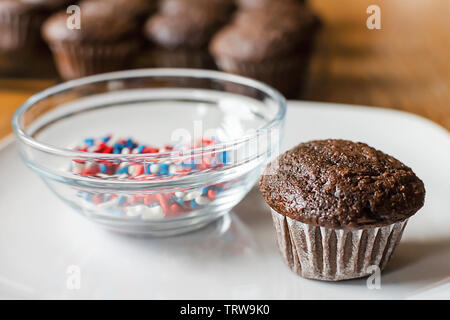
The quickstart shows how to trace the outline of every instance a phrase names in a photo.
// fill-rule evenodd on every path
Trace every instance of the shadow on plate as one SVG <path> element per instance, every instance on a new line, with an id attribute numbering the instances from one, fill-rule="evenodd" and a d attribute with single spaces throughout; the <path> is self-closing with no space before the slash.
<path id="1" fill-rule="evenodd" d="M 231 213 L 226 215 L 201 229 L 193 232 L 172 237 L 157 238 L 121 237 L 120 242 L 127 242 L 140 250 L 154 250 L 161 254 L 165 254 L 173 256 L 180 254 L 184 256 L 188 256 L 192 259 L 229 259 L 233 257 L 237 258 L 243 255 L 256 255 L 265 245 L 257 238 L 256 229 L 262 227 L 267 227 L 267 224 L 272 224 L 269 212 L 257 190 L 253 189 L 241 203 L 233 209 Z"/>
<path id="2" fill-rule="evenodd" d="M 434 282 L 439 281 L 450 276 L 450 238 L 439 239 L 423 241 L 411 240 L 402 241 L 397 249 L 391 261 L 384 272 L 382 282 L 385 284 L 393 284 L 418 282 L 430 285 Z"/>

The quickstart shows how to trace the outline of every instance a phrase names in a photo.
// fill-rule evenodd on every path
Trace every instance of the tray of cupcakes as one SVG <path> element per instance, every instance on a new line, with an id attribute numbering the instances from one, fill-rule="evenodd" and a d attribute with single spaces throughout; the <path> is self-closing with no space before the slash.
<path id="1" fill-rule="evenodd" d="M 301 0 L 89 0 L 74 1 L 67 0 L 1 0 L 0 8 L 0 76 L 5 77 L 18 77 L 53 78 L 58 77 L 62 80 L 69 80 L 94 74 L 126 69 L 154 67 L 216 69 L 257 79 L 273 86 L 290 98 L 297 97 L 307 73 L 309 61 L 316 36 L 321 24 L 320 20 L 310 7 Z M 79 19 L 78 27 L 71 27 L 69 19 Z"/>

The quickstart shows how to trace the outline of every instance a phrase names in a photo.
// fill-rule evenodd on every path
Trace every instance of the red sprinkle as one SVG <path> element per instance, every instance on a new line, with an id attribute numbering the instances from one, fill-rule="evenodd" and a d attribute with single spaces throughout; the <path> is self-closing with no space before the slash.
<path id="1" fill-rule="evenodd" d="M 157 201 L 157 199 L 155 195 L 153 194 L 149 194 L 151 195 L 145 195 L 144 202 L 144 204 L 148 205 L 152 204 Z"/>
<path id="2" fill-rule="evenodd" d="M 201 140 L 202 144 L 210 145 L 214 143 L 214 141 L 210 139 L 202 138 Z"/>
<path id="3" fill-rule="evenodd" d="M 139 176 L 143 174 L 144 174 L 144 166 L 139 164 L 140 165 L 134 165 L 133 170 L 133 176 Z"/>
<path id="4" fill-rule="evenodd" d="M 174 204 L 170 205 L 170 208 L 168 213 L 166 213 L 166 217 L 173 217 L 178 216 L 186 211 L 176 203 L 172 203 Z"/>
<path id="5" fill-rule="evenodd" d="M 98 153 L 103 153 L 106 146 L 106 144 L 104 143 L 100 143 L 97 147 L 93 152 Z"/>
<path id="6" fill-rule="evenodd" d="M 99 167 L 95 164 L 89 164 L 91 165 L 87 165 L 81 174 L 84 175 L 89 176 L 93 176 L 99 173 L 100 171 Z"/>
<path id="7" fill-rule="evenodd" d="M 108 145 L 106 145 L 103 150 L 103 153 L 113 153 L 113 147 Z"/>
<path id="8" fill-rule="evenodd" d="M 157 153 L 159 152 L 159 148 L 149 147 L 145 147 L 147 148 L 144 148 L 143 152 L 146 153 Z"/>
<path id="9" fill-rule="evenodd" d="M 103 196 L 100 194 L 96 194 L 95 196 L 94 194 L 93 200 L 92 198 L 93 203 L 97 205 L 103 202 Z"/>
<path id="10" fill-rule="evenodd" d="M 208 190 L 207 195 L 209 199 L 214 200 L 215 198 L 215 191 L 213 189 L 209 189 L 211 190 Z"/>
<path id="11" fill-rule="evenodd" d="M 169 214 L 170 213 L 169 202 L 166 194 L 157 194 L 155 195 L 162 209 L 165 214 Z"/>

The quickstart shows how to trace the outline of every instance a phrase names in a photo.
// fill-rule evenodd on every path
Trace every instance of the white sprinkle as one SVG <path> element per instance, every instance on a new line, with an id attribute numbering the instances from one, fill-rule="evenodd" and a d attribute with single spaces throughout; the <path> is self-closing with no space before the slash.
<path id="1" fill-rule="evenodd" d="M 126 215 L 130 217 L 134 217 L 142 215 L 143 212 L 145 207 L 144 205 L 139 205 L 135 206 L 131 206 L 126 208 Z"/>
<path id="2" fill-rule="evenodd" d="M 130 153 L 130 149 L 128 148 L 124 148 L 121 150 L 121 154 L 129 154 Z"/>
<path id="3" fill-rule="evenodd" d="M 180 166 L 172 164 L 172 165 L 169 166 L 169 174 L 172 175 L 176 175 L 178 170 L 180 170 Z"/>
<path id="4" fill-rule="evenodd" d="M 128 162 L 124 161 L 120 163 L 118 169 L 119 167 L 119 169 L 124 167 L 127 166 L 128 166 Z"/>
<path id="5" fill-rule="evenodd" d="M 195 191 L 191 191 L 184 195 L 183 200 L 186 201 L 190 201 L 195 199 L 200 196 L 201 196 L 202 192 L 201 190 L 193 190 Z"/>
<path id="6" fill-rule="evenodd" d="M 84 167 L 84 164 L 79 162 L 73 161 L 72 162 L 72 169 L 73 173 L 78 174 L 79 174 L 83 171 Z"/>
<path id="7" fill-rule="evenodd" d="M 141 216 L 142 220 L 159 220 L 164 218 L 166 216 L 165 215 L 162 210 L 161 206 L 157 205 L 156 206 L 150 207 L 144 207 L 147 208 L 143 212 Z"/>
<path id="8" fill-rule="evenodd" d="M 98 173 L 96 176 L 100 178 L 110 178 L 111 176 L 107 174 L 102 173 Z"/>
<path id="9" fill-rule="evenodd" d="M 150 207 L 143 205 L 135 205 L 137 206 L 132 206 L 127 208 L 126 211 L 126 215 L 130 217 L 135 217 L 140 216 L 144 220 L 157 220 L 162 219 L 166 216 L 165 215 L 162 210 L 162 208 L 158 205 L 151 207 Z"/>
<path id="10" fill-rule="evenodd" d="M 179 199 L 183 199 L 185 195 L 185 192 L 181 191 L 176 191 L 178 192 L 175 192 L 176 197 L 181 198 Z"/>
<path id="11" fill-rule="evenodd" d="M 195 198 L 195 202 L 200 205 L 205 205 L 209 203 L 210 203 L 210 199 L 208 197 L 202 196 L 198 196 L 200 197 Z"/>
<path id="12" fill-rule="evenodd" d="M 150 167 L 150 172 L 153 174 L 158 173 L 160 168 L 160 165 L 158 164 L 151 164 Z"/>

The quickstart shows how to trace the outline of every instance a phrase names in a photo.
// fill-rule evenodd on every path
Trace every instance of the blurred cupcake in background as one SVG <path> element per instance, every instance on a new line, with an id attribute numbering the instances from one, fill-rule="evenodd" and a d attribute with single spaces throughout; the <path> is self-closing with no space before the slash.
<path id="1" fill-rule="evenodd" d="M 65 5 L 69 5 L 73 1 L 65 0 L 0 0 L 0 53 L 24 54 L 29 49 L 36 47 L 41 41 L 39 31 L 42 23 L 47 16 L 53 11 L 60 9 Z"/>
<path id="2" fill-rule="evenodd" d="M 236 0 L 237 5 L 241 8 L 255 8 L 263 6 L 268 4 L 272 2 L 282 2 L 286 0 L 283 0 Z M 287 0 L 288 1 L 296 1 L 300 3 L 305 3 L 305 0 Z"/>
<path id="3" fill-rule="evenodd" d="M 290 99 L 298 96 L 306 75 L 316 32 L 319 26 L 318 18 L 309 8 L 294 0 L 274 1 L 260 7 L 240 10 L 235 16 L 232 22 L 226 26 L 215 35 L 210 44 L 210 51 L 219 69 L 228 72 L 238 74 L 257 79 L 275 87 Z"/>
<path id="4" fill-rule="evenodd" d="M 162 0 L 159 12 L 147 20 L 145 27 L 145 33 L 152 46 L 150 54 L 152 66 L 163 67 L 206 68 L 215 68 L 214 62 L 208 51 L 208 45 L 214 33 L 228 21 L 234 8 L 234 2 L 226 0 L 222 1 L 216 0 Z"/>
<path id="5" fill-rule="evenodd" d="M 106 0 L 107 3 L 110 3 L 117 7 L 120 11 L 117 13 L 120 15 L 126 15 L 132 17 L 140 24 L 144 24 L 149 15 L 155 12 L 158 8 L 159 0 Z M 105 2 L 105 0 L 83 0 L 83 2 L 91 2 L 96 1 Z M 140 30 L 139 34 L 142 34 L 142 30 Z"/>
<path id="6" fill-rule="evenodd" d="M 129 65 L 129 58 L 136 54 L 141 44 L 139 19 L 149 14 L 155 7 L 155 1 L 143 0 L 85 0 L 79 3 L 81 14 L 81 24 L 80 29 L 69 29 L 66 25 L 68 15 L 62 11 L 51 16 L 44 24 L 42 28 L 42 34 L 53 53 L 55 62 L 62 78 L 68 80 L 93 74 L 123 69 Z"/>

